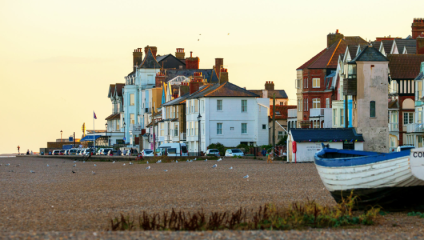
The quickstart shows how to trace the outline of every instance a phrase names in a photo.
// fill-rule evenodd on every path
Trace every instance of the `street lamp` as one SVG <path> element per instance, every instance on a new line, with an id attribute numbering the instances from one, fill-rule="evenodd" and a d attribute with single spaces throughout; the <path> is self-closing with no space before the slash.
<path id="1" fill-rule="evenodd" d="M 198 120 L 198 156 L 200 156 L 201 150 L 201 126 L 200 122 L 202 117 L 200 114 L 200 110 L 199 113 L 199 114 L 197 118 Z"/>
<path id="2" fill-rule="evenodd" d="M 126 135 L 125 126 L 126 128 L 125 118 L 123 118 L 124 134 L 124 139 L 123 137 L 124 143 L 125 144 L 126 144 L 126 140 L 125 135 Z"/>
<path id="3" fill-rule="evenodd" d="M 62 130 L 60 131 L 61 135 L 61 143 L 62 141 L 62 137 L 63 131 Z"/>
<path id="4" fill-rule="evenodd" d="M 109 142 L 108 136 L 107 133 L 108 129 L 107 128 L 108 126 L 107 121 L 105 125 L 106 131 L 106 136 L 108 143 L 108 147 L 110 145 Z"/>

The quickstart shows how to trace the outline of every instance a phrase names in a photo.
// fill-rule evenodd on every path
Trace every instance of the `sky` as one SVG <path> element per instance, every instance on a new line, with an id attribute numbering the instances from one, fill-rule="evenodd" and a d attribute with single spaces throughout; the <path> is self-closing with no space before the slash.
<path id="1" fill-rule="evenodd" d="M 405 37 L 411 34 L 411 25 L 413 18 L 424 17 L 423 0 L 410 0 L 405 4 L 390 0 L 386 1 L 362 0 L 354 1 L 309 0 L 297 1 L 269 0 L 253 1 L 249 0 L 179 1 L 172 0 L 150 1 L 75 0 L 71 1 L 44 0 L 0 0 L 0 122 L 0 153 L 15 153 L 19 144 L 21 151 L 31 150 L 36 152 L 47 146 L 47 142 L 60 139 L 62 129 L 64 139 L 75 133 L 78 139 L 81 135 L 81 125 L 85 122 L 88 130 L 93 128 L 93 110 L 98 118 L 95 122 L 95 129 L 105 129 L 105 118 L 112 113 L 112 105 L 107 96 L 109 84 L 123 83 L 126 75 L 132 71 L 132 53 L 135 48 L 143 48 L 147 45 L 156 46 L 159 54 L 175 54 L 176 48 L 184 48 L 187 57 L 191 51 L 200 58 L 200 68 L 212 68 L 215 58 L 224 58 L 224 67 L 228 68 L 230 82 L 248 89 L 263 89 L 266 81 L 274 81 L 276 89 L 284 89 L 289 97 L 289 104 L 296 104 L 295 88 L 296 68 L 326 47 L 326 36 L 337 29 L 346 36 L 360 36 L 367 40 L 373 40 L 377 37 L 388 36 Z"/>

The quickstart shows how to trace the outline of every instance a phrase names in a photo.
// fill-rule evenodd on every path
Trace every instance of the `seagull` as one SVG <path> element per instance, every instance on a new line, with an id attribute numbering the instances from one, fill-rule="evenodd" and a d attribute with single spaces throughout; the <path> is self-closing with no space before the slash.
<path id="1" fill-rule="evenodd" d="M 188 158 L 187 161 L 188 162 L 189 162 Z"/>
<path id="2" fill-rule="evenodd" d="M 115 163 L 115 161 L 112 162 Z"/>
<path id="3" fill-rule="evenodd" d="M 164 172 L 167 172 L 169 170 L 164 170 Z"/>
<path id="4" fill-rule="evenodd" d="M 17 165 L 15 166 L 18 167 L 21 165 L 19 164 Z"/>
<path id="5" fill-rule="evenodd" d="M 96 174 L 93 170 L 92 173 L 93 175 Z"/>
<path id="6" fill-rule="evenodd" d="M 150 166 L 149 166 L 145 169 L 149 170 L 150 168 Z"/>
<path id="7" fill-rule="evenodd" d="M 232 166 L 228 169 L 232 170 L 234 168 Z"/>
<path id="8" fill-rule="evenodd" d="M 130 161 L 129 165 L 133 165 L 132 161 L 131 163 Z"/>
<path id="9" fill-rule="evenodd" d="M 94 166 L 97 166 L 95 163 Z"/>
<path id="10" fill-rule="evenodd" d="M 190 160 L 190 162 L 193 162 L 193 160 Z"/>
<path id="11" fill-rule="evenodd" d="M 49 164 L 47 164 L 47 167 L 49 167 Z"/>
<path id="12" fill-rule="evenodd" d="M 82 162 L 85 163 L 85 161 Z"/>
<path id="13" fill-rule="evenodd" d="M 76 161 L 73 162 L 76 163 Z"/>
<path id="14" fill-rule="evenodd" d="M 76 172 L 72 170 L 72 173 L 76 173 Z"/>
<path id="15" fill-rule="evenodd" d="M 32 170 L 30 170 L 31 173 L 36 173 Z"/>
<path id="16" fill-rule="evenodd" d="M 76 167 L 76 164 L 74 164 L 73 167 Z"/>
<path id="17" fill-rule="evenodd" d="M 176 163 L 178 163 L 178 160 L 176 160 Z"/>
<path id="18" fill-rule="evenodd" d="M 198 159 L 196 158 L 193 160 L 196 161 Z"/>
<path id="19" fill-rule="evenodd" d="M 217 164 L 216 164 L 212 166 L 212 168 L 216 168 L 217 166 Z"/>
<path id="20" fill-rule="evenodd" d="M 247 175 L 242 178 L 247 178 L 245 179 L 249 178 L 249 175 Z"/>
<path id="21" fill-rule="evenodd" d="M 222 161 L 221 157 L 220 159 L 217 160 L 217 162 Z"/>
<path id="22" fill-rule="evenodd" d="M 146 161 L 146 165 L 147 164 L 150 162 Z"/>
<path id="23" fill-rule="evenodd" d="M 207 159 L 203 160 L 206 162 L 207 162 Z"/>
<path id="24" fill-rule="evenodd" d="M 161 163 L 161 160 L 158 160 L 157 163 Z"/>
<path id="25" fill-rule="evenodd" d="M 10 166 L 10 163 L 9 163 L 7 164 L 6 165 L 6 166 Z"/>
<path id="26" fill-rule="evenodd" d="M 123 166 L 127 165 L 125 164 L 124 162 Z"/>

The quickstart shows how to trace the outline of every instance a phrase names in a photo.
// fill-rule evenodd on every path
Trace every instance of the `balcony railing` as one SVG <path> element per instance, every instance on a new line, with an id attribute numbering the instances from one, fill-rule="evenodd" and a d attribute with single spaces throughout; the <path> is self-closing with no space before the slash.
<path id="1" fill-rule="evenodd" d="M 184 140 L 186 140 L 186 133 L 180 133 L 180 138 L 179 139 L 183 141 Z"/>
<path id="2" fill-rule="evenodd" d="M 389 131 L 399 131 L 399 124 L 397 123 L 389 123 Z"/>
<path id="3" fill-rule="evenodd" d="M 309 121 L 301 121 L 300 124 L 301 128 L 310 128 L 311 122 Z"/>
<path id="4" fill-rule="evenodd" d="M 326 108 L 311 108 L 310 111 L 310 117 L 323 116 L 324 116 L 324 109 Z"/>
<path id="5" fill-rule="evenodd" d="M 415 123 L 411 124 L 406 124 L 408 134 L 409 133 L 420 132 L 424 132 L 424 124 L 422 123 Z"/>
<path id="6" fill-rule="evenodd" d="M 297 109 L 288 109 L 288 118 L 296 118 L 297 116 Z"/>
<path id="7" fill-rule="evenodd" d="M 357 95 L 357 78 L 356 74 L 349 74 L 348 77 L 343 79 L 343 94 L 346 95 Z"/>

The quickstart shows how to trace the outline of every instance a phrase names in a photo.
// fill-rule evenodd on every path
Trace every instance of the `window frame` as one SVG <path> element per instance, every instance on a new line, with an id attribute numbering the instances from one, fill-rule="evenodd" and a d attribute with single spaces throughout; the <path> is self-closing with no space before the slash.
<path id="1" fill-rule="evenodd" d="M 321 78 L 312 78 L 312 85 L 313 83 L 312 88 L 320 88 L 320 82 Z"/>
<path id="2" fill-rule="evenodd" d="M 247 130 L 247 123 L 241 123 L 241 134 L 247 134 L 248 133 Z"/>
<path id="3" fill-rule="evenodd" d="M 242 99 L 241 102 L 241 112 L 247 112 L 247 100 L 246 99 Z M 243 103 L 245 103 L 245 106 L 243 106 Z"/>
<path id="4" fill-rule="evenodd" d="M 222 135 L 223 134 L 222 130 L 223 126 L 223 123 L 217 123 L 217 133 L 216 131 L 217 135 Z"/>
<path id="5" fill-rule="evenodd" d="M 376 108 L 375 101 L 370 101 L 370 118 L 376 118 Z"/>
<path id="6" fill-rule="evenodd" d="M 313 100 L 312 104 L 313 102 L 312 108 L 321 108 L 320 100 L 322 99 L 319 98 L 314 98 L 311 100 Z"/>
<path id="7" fill-rule="evenodd" d="M 130 94 L 130 106 L 134 106 L 135 104 L 135 95 L 134 94 Z"/>
<path id="8" fill-rule="evenodd" d="M 223 111 L 223 100 L 221 99 L 217 99 L 217 111 Z"/>

